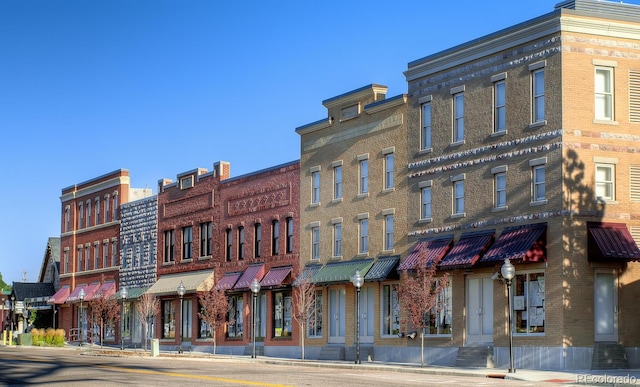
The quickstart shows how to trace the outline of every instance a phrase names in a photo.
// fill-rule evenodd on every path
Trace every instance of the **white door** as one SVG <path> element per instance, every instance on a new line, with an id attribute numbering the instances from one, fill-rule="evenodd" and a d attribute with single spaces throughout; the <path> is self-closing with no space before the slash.
<path id="1" fill-rule="evenodd" d="M 489 277 L 467 277 L 466 308 L 466 338 L 467 344 L 484 343 L 493 343 L 493 280 Z"/>
<path id="2" fill-rule="evenodd" d="M 618 338 L 617 315 L 617 284 L 615 272 L 601 272 L 595 273 L 594 298 L 595 341 L 612 341 L 617 342 Z"/>
<path id="3" fill-rule="evenodd" d="M 374 287 L 363 287 L 360 293 L 360 343 L 373 343 L 374 335 Z"/>
<path id="4" fill-rule="evenodd" d="M 339 289 L 329 289 L 329 332 L 328 343 L 345 343 L 345 288 Z"/>

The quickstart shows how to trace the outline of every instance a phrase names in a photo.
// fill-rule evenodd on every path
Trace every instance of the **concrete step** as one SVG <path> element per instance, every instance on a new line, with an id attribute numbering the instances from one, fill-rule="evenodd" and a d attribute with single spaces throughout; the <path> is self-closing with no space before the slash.
<path id="1" fill-rule="evenodd" d="M 629 369 L 629 365 L 625 349 L 620 343 L 595 343 L 593 353 L 591 369 L 597 370 L 610 369 Z"/>

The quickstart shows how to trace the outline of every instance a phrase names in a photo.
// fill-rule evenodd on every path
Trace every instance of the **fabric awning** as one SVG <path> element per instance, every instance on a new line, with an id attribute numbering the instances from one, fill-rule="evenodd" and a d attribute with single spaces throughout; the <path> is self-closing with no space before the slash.
<path id="1" fill-rule="evenodd" d="M 495 230 L 490 230 L 463 234 L 458 241 L 438 264 L 438 268 L 443 270 L 461 268 L 471 268 L 488 248 L 494 240 L 495 234 Z"/>
<path id="2" fill-rule="evenodd" d="M 271 287 L 282 286 L 292 270 L 292 266 L 286 266 L 284 267 L 279 267 L 271 268 L 261 281 L 261 287 Z"/>
<path id="3" fill-rule="evenodd" d="M 236 290 L 244 290 L 249 288 L 253 280 L 257 278 L 260 281 L 264 275 L 265 269 L 264 264 L 254 264 L 247 267 L 243 273 L 236 283 L 233 289 Z"/>
<path id="4" fill-rule="evenodd" d="M 588 257 L 590 261 L 636 261 L 640 260 L 640 251 L 627 228 L 626 224 L 622 223 L 587 222 L 588 234 Z"/>
<path id="5" fill-rule="evenodd" d="M 52 296 L 51 296 L 47 302 L 50 304 L 57 304 L 57 305 L 65 303 L 70 294 L 70 287 L 68 286 L 63 286 Z"/>
<path id="6" fill-rule="evenodd" d="M 115 282 L 106 282 L 98 287 L 95 292 L 94 292 L 90 295 L 86 297 L 85 296 L 85 301 L 90 301 L 95 298 L 101 297 L 108 298 L 112 296 L 115 292 L 115 288 L 116 288 Z"/>
<path id="7" fill-rule="evenodd" d="M 447 236 L 443 237 L 438 237 L 422 239 L 417 241 L 412 251 L 399 266 L 397 270 L 415 270 L 420 259 L 420 255 L 424 253 L 427 254 L 426 258 L 426 262 L 430 264 L 433 263 L 437 264 L 449 250 L 453 241 L 453 236 Z"/>
<path id="8" fill-rule="evenodd" d="M 213 270 L 202 270 L 204 271 L 182 273 L 178 274 L 165 275 L 159 278 L 154 285 L 150 287 L 147 293 L 158 295 L 177 295 L 177 289 L 181 282 L 185 288 L 185 293 L 192 293 L 202 291 L 208 291 L 213 285 Z"/>
<path id="9" fill-rule="evenodd" d="M 227 290 L 233 288 L 233 287 L 238 280 L 242 274 L 242 272 L 232 272 L 230 273 L 225 273 L 225 275 L 220 279 L 216 285 L 217 290 L 218 289 L 222 289 Z"/>
<path id="10" fill-rule="evenodd" d="M 394 270 L 399 262 L 399 256 L 385 256 L 381 257 L 378 257 L 372 266 L 368 271 L 365 276 L 365 282 L 374 281 L 383 281 L 388 278 L 390 273 L 395 272 Z"/>
<path id="11" fill-rule="evenodd" d="M 501 234 L 483 257 L 478 262 L 482 264 L 491 264 L 500 263 L 507 258 L 516 262 L 542 262 L 546 261 L 546 223 L 539 223 L 516 227 L 505 228 Z"/>
<path id="12" fill-rule="evenodd" d="M 65 302 L 68 303 L 80 302 L 80 292 L 83 288 L 85 293 L 83 301 L 89 300 L 98 289 L 101 285 L 98 283 L 87 285 L 78 285 L 69 296 Z"/>
<path id="13" fill-rule="evenodd" d="M 304 281 L 309 280 L 311 283 L 313 277 L 322 267 L 322 265 L 318 264 L 309 264 L 311 265 L 307 265 L 300 275 L 299 274 L 293 284 L 294 287 L 298 286 Z"/>
<path id="14" fill-rule="evenodd" d="M 328 263 L 324 266 L 312 277 L 311 282 L 318 284 L 341 283 L 351 282 L 351 277 L 355 275 L 356 270 L 359 270 L 364 277 L 373 264 L 373 259 L 360 259 L 358 260 L 344 261 L 332 263 Z"/>
<path id="15" fill-rule="evenodd" d="M 150 287 L 138 287 L 134 288 L 127 288 L 127 299 L 134 300 L 140 298 L 144 293 L 148 291 Z M 116 299 L 119 300 L 121 299 L 121 289 L 120 289 L 111 296 Z"/>

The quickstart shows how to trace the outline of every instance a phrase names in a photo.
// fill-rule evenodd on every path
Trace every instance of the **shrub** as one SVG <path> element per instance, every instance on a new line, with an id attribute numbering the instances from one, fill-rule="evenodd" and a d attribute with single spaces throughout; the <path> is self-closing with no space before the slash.
<path id="1" fill-rule="evenodd" d="M 57 347 L 65 345 L 65 331 L 62 329 L 57 329 L 55 330 L 51 328 L 43 329 L 39 329 L 35 328 L 30 331 L 33 337 L 33 344 L 31 345 L 38 346 L 57 346 Z"/>

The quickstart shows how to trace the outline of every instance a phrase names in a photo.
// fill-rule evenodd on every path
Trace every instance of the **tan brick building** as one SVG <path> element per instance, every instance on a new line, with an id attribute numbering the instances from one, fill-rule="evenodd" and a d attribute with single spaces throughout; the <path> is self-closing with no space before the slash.
<path id="1" fill-rule="evenodd" d="M 355 289 L 350 281 L 357 269 L 366 278 L 361 290 L 360 335 L 363 357 L 374 356 L 374 348 L 397 345 L 401 340 L 396 298 L 392 286 L 397 276 L 395 270 L 400 257 L 406 254 L 406 172 L 407 159 L 406 112 L 406 94 L 386 99 L 387 86 L 372 84 L 323 101 L 323 105 L 327 108 L 327 118 L 296 128 L 301 140 L 300 183 L 300 262 L 311 275 L 318 291 L 317 301 L 322 312 L 306 334 L 309 357 L 355 359 Z"/>
<path id="2" fill-rule="evenodd" d="M 640 122 L 640 7 L 621 3 L 580 0 L 562 2 L 548 14 L 409 63 L 405 74 L 408 84 L 408 235 L 411 248 L 427 247 L 442 271 L 451 274 L 451 285 L 443 297 L 444 307 L 426 335 L 433 363 L 506 367 L 510 362 L 506 286 L 498 274 L 505 258 L 510 258 L 516 269 L 512 290 L 513 342 L 516 368 L 583 369 L 639 363 L 637 352 L 640 343 L 637 308 L 640 253 L 630 234 L 640 235 L 640 199 L 638 146 Z M 599 357 L 607 342 L 609 353 L 626 349 L 627 360 Z M 481 362 L 470 362 L 468 354 Z"/>

